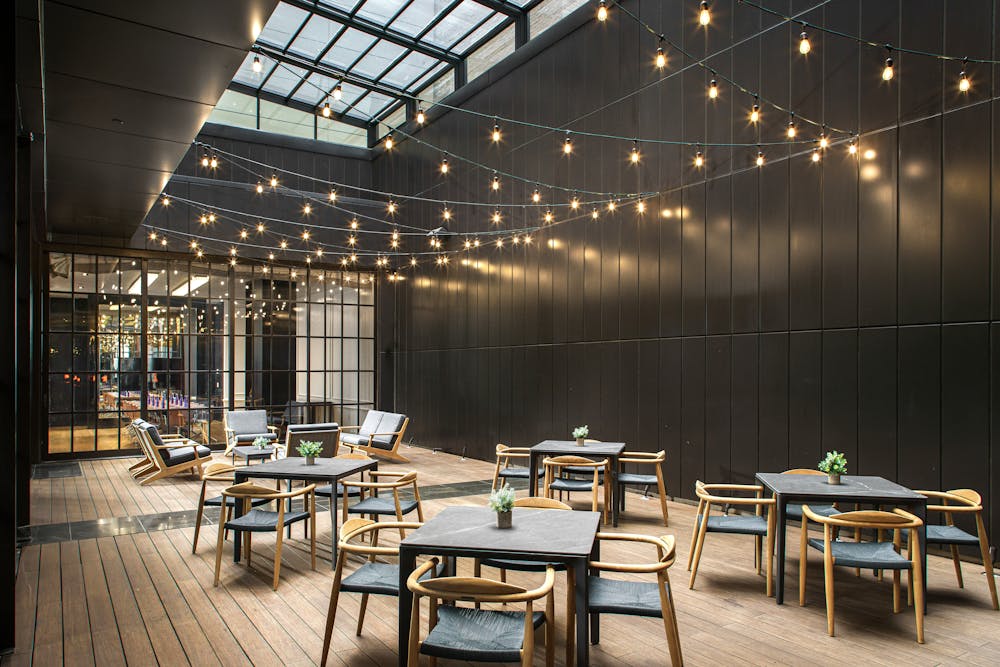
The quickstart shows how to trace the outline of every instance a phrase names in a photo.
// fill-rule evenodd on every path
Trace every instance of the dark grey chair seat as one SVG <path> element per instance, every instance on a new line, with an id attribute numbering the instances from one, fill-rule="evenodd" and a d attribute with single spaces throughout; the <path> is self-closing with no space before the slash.
<path id="1" fill-rule="evenodd" d="M 559 491 L 592 491 L 593 487 L 593 479 L 585 480 L 561 478 L 556 478 L 549 484 L 549 488 Z"/>
<path id="2" fill-rule="evenodd" d="M 851 542 L 838 540 L 831 542 L 831 549 L 835 565 L 849 567 L 872 569 L 910 569 L 912 564 L 909 559 L 895 551 L 891 542 Z M 824 539 L 810 538 L 808 542 L 811 547 L 821 552 L 824 552 Z"/>
<path id="3" fill-rule="evenodd" d="M 240 517 L 234 518 L 225 523 L 225 528 L 232 530 L 244 530 L 253 532 L 262 531 L 275 531 L 278 526 L 279 512 L 257 509 L 254 509 Z M 299 521 L 308 519 L 310 515 L 308 512 L 286 512 L 284 516 L 283 527 Z"/>
<path id="4" fill-rule="evenodd" d="M 326 485 L 321 487 L 317 487 L 314 491 L 316 496 L 329 498 L 332 494 L 332 485 Z M 360 489 L 353 488 L 348 491 L 348 497 L 356 497 L 360 495 Z M 343 484 L 337 483 L 336 495 L 339 497 L 343 497 L 344 489 Z"/>
<path id="5" fill-rule="evenodd" d="M 979 541 L 978 537 L 967 532 L 956 526 L 938 525 L 928 524 L 926 527 L 926 542 L 929 544 L 958 545 L 979 546 Z M 902 528 L 901 533 L 902 542 L 905 547 L 908 539 L 908 530 Z"/>
<path id="6" fill-rule="evenodd" d="M 381 497 L 368 497 L 349 507 L 348 512 L 358 514 L 390 515 L 395 517 L 396 513 L 395 504 L 391 498 Z M 417 508 L 418 504 L 415 499 L 400 499 L 400 510 L 403 515 L 407 514 L 413 511 Z"/>
<path id="7" fill-rule="evenodd" d="M 518 662 L 524 641 L 524 612 L 481 610 L 443 605 L 438 607 L 438 622 L 423 641 L 420 650 L 422 654 L 440 658 L 482 662 Z M 533 612 L 533 626 L 538 629 L 545 621 L 544 612 Z"/>
<path id="8" fill-rule="evenodd" d="M 248 434 L 235 434 L 235 441 L 237 444 L 246 443 L 251 443 L 259 438 L 263 438 L 269 442 L 276 441 L 278 438 L 277 434 L 268 431 L 264 433 Z"/>
<path id="9" fill-rule="evenodd" d="M 633 473 L 621 473 L 618 477 L 618 483 L 621 485 L 656 485 L 658 481 L 656 475 L 648 475 Z"/>
<path id="10" fill-rule="evenodd" d="M 566 569 L 565 563 L 522 560 L 495 558 L 482 559 L 480 564 L 500 569 L 529 572 L 545 572 L 547 568 L 551 567 L 554 571 L 561 571 Z"/>
<path id="11" fill-rule="evenodd" d="M 525 467 L 507 467 L 500 469 L 498 476 L 502 478 L 527 479 L 530 477 L 530 469 Z M 540 478 L 544 476 L 544 470 L 540 468 L 536 473 L 536 476 Z"/>
<path id="12" fill-rule="evenodd" d="M 786 520 L 791 521 L 801 521 L 803 514 L 802 510 L 803 504 L 790 503 L 786 505 Z M 828 517 L 841 513 L 841 510 L 830 505 L 809 505 L 810 509 L 816 514 L 821 516 Z"/>
<path id="13" fill-rule="evenodd" d="M 562 466 L 561 471 L 578 475 L 588 475 L 592 480 L 594 468 L 583 466 Z M 604 470 L 599 468 L 598 473 L 599 477 L 603 477 L 604 473 Z"/>
<path id="14" fill-rule="evenodd" d="M 662 612 L 658 584 L 654 583 L 618 580 L 601 577 L 588 576 L 588 612 L 618 614 L 662 618 Z"/>
<path id="15" fill-rule="evenodd" d="M 184 447 L 164 449 L 160 450 L 162 458 L 166 466 L 170 467 L 195 460 L 197 451 L 197 458 L 209 458 L 211 455 L 211 450 L 206 446 L 198 445 L 195 447 Z"/>
<path id="16" fill-rule="evenodd" d="M 340 590 L 347 592 L 376 594 L 381 595 L 398 596 L 398 590 L 399 568 L 398 564 L 371 562 L 366 562 L 349 575 L 342 579 Z M 443 564 L 436 567 L 436 572 L 428 572 L 420 578 L 424 580 L 436 576 L 443 572 L 444 568 Z"/>
<path id="17" fill-rule="evenodd" d="M 767 522 L 766 517 L 754 515 L 714 515 L 709 517 L 706 530 L 710 532 L 767 536 Z M 699 514 L 697 520 L 700 526 L 701 518 Z"/>
<path id="18" fill-rule="evenodd" d="M 203 505 L 208 506 L 221 507 L 223 495 L 219 495 L 205 500 Z M 258 507 L 270 503 L 271 499 L 262 498 L 251 500 L 251 507 Z M 236 499 L 232 497 L 226 497 L 226 507 L 236 507 Z"/>

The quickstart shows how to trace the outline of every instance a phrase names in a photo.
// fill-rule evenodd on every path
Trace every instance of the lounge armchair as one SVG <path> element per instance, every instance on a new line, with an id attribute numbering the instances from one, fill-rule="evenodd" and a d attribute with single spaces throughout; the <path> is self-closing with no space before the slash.
<path id="1" fill-rule="evenodd" d="M 359 426 L 340 426 L 340 442 L 348 446 L 353 450 L 361 450 L 371 455 L 407 464 L 408 460 L 398 453 L 398 448 L 410 420 L 405 415 L 374 410 L 369 410 L 363 423 Z M 357 433 L 350 433 L 344 431 L 357 431 Z"/>
<path id="2" fill-rule="evenodd" d="M 239 445 L 250 445 L 258 438 L 262 437 L 273 443 L 278 440 L 277 426 L 267 425 L 267 412 L 263 410 L 224 411 L 224 428 L 226 436 L 226 444 L 225 455 L 231 455 L 233 448 Z"/>
<path id="3" fill-rule="evenodd" d="M 202 475 L 202 465 L 211 461 L 211 451 L 208 447 L 186 439 L 172 438 L 165 440 L 161 437 L 156 426 L 148 423 L 137 426 L 135 430 L 151 466 L 141 478 L 140 484 L 145 485 L 159 479 L 190 471 L 200 479 Z"/>

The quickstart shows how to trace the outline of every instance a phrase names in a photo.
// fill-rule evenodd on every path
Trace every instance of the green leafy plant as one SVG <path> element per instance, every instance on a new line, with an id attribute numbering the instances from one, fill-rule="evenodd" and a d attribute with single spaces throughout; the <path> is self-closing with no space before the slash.
<path id="1" fill-rule="evenodd" d="M 588 425 L 584 425 L 573 428 L 572 435 L 575 438 L 587 438 L 589 435 L 589 429 Z"/>
<path id="2" fill-rule="evenodd" d="M 848 467 L 848 463 L 846 457 L 841 453 L 835 450 L 827 453 L 825 458 L 819 462 L 818 467 L 819 470 L 830 475 L 841 475 L 846 474 Z"/>
<path id="3" fill-rule="evenodd" d="M 515 492 L 513 488 L 506 484 L 502 487 L 490 493 L 489 504 L 490 509 L 498 513 L 508 512 L 513 509 L 515 498 Z"/>
<path id="4" fill-rule="evenodd" d="M 322 450 L 322 443 L 317 441 L 301 441 L 297 448 L 299 454 L 304 457 L 314 457 L 320 454 Z"/>
<path id="5" fill-rule="evenodd" d="M 252 442 L 253 446 L 259 449 L 263 449 L 269 446 L 269 440 L 264 437 L 257 437 Z"/>

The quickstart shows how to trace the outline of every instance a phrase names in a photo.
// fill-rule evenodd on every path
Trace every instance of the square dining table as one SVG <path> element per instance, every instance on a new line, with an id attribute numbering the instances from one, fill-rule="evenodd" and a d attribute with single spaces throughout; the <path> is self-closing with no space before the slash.
<path id="1" fill-rule="evenodd" d="M 336 485 L 342 479 L 365 471 L 377 469 L 378 463 L 376 459 L 363 460 L 357 459 L 317 458 L 315 464 L 306 466 L 304 457 L 288 457 L 254 465 L 237 468 L 234 475 L 236 484 L 243 483 L 252 477 L 257 478 L 285 480 L 297 480 L 320 485 L 330 483 L 335 491 L 331 495 L 330 503 L 332 551 L 332 563 L 336 564 L 338 537 L 338 519 Z M 234 531 L 234 562 L 239 562 L 241 553 L 241 531 Z M 238 502 L 234 510 L 235 517 L 242 514 L 240 504 Z"/>
<path id="2" fill-rule="evenodd" d="M 617 482 L 620 468 L 619 460 L 625 449 L 625 443 L 619 442 L 588 442 L 583 445 L 577 445 L 575 440 L 566 441 L 556 440 L 545 440 L 535 445 L 530 448 L 529 473 L 529 495 L 536 496 L 538 492 L 537 486 L 538 482 L 539 459 L 546 456 L 558 456 L 573 455 L 594 459 L 605 458 L 609 459 L 611 470 L 611 484 L 610 488 L 612 524 L 618 526 L 620 504 L 618 494 L 619 490 Z"/>
<path id="3" fill-rule="evenodd" d="M 843 475 L 840 484 L 829 484 L 825 475 L 766 473 L 757 472 L 756 479 L 775 495 L 776 527 L 776 575 L 775 596 L 777 604 L 783 604 L 786 530 L 786 508 L 789 503 L 806 504 L 813 502 L 826 505 L 835 503 L 848 504 L 898 506 L 906 509 L 926 523 L 927 497 L 882 477 Z M 926 590 L 926 525 L 918 530 L 924 578 L 924 584 Z"/>
<path id="4" fill-rule="evenodd" d="M 416 568 L 417 555 L 443 556 L 450 558 L 452 572 L 455 558 L 502 558 L 565 563 L 568 569 L 573 569 L 575 577 L 576 641 L 576 665 L 587 665 L 589 660 L 589 628 L 586 610 L 588 561 L 600 559 L 599 542 L 596 538 L 601 518 L 600 512 L 572 511 L 526 508 L 513 508 L 512 529 L 497 528 L 496 513 L 486 507 L 476 506 L 455 506 L 446 508 L 400 542 L 400 554 L 398 636 L 399 666 L 407 665 L 411 614 L 413 599 L 406 586 L 407 579 Z M 595 623 L 595 637 L 598 630 Z"/>

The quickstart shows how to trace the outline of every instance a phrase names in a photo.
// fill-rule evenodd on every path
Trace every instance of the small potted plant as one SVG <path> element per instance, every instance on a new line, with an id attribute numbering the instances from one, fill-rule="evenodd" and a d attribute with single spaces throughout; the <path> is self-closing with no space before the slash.
<path id="1" fill-rule="evenodd" d="M 589 435 L 589 429 L 588 425 L 582 425 L 574 428 L 572 432 L 572 436 L 576 439 L 576 444 L 579 446 L 583 446 L 585 444 L 585 440 Z"/>
<path id="2" fill-rule="evenodd" d="M 260 450 L 266 449 L 270 444 L 268 439 L 262 436 L 253 439 L 252 445 L 256 448 Z"/>
<path id="3" fill-rule="evenodd" d="M 841 453 L 835 450 L 827 453 L 825 458 L 818 463 L 818 469 L 828 475 L 828 483 L 836 485 L 841 483 L 841 475 L 846 474 L 848 467 L 846 457 Z"/>
<path id="4" fill-rule="evenodd" d="M 297 448 L 298 453 L 305 458 L 305 465 L 314 465 L 316 456 L 319 455 L 322 450 L 322 443 L 315 441 L 301 441 Z"/>
<path id="5" fill-rule="evenodd" d="M 497 513 L 497 527 L 501 529 L 512 528 L 512 509 L 514 505 L 515 495 L 514 489 L 505 483 L 504 486 L 491 492 L 489 499 L 489 505 L 490 509 Z"/>

